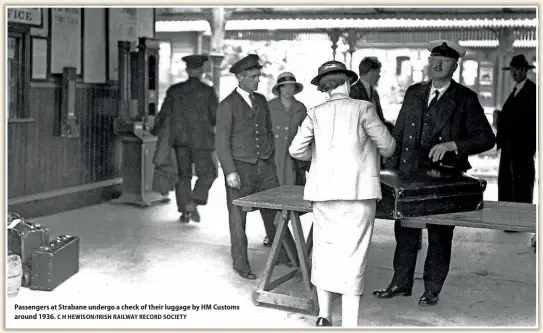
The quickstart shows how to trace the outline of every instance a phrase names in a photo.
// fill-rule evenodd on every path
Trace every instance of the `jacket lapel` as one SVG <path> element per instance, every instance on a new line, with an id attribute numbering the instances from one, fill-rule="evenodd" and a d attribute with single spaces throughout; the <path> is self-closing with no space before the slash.
<path id="1" fill-rule="evenodd" d="M 411 122 L 415 124 L 415 129 L 414 133 L 416 133 L 415 142 L 420 142 L 421 127 L 423 122 L 423 118 L 425 107 L 424 109 L 424 104 L 426 100 L 426 95 L 428 94 L 429 86 L 428 82 L 422 82 L 419 87 L 419 89 L 415 91 L 415 93 L 412 103 L 409 107 L 410 111 L 407 114 L 411 114 L 412 120 Z"/>
<path id="2" fill-rule="evenodd" d="M 452 79 L 450 87 L 446 91 L 442 98 L 440 99 L 438 104 L 436 105 L 439 109 L 435 127 L 434 128 L 433 134 L 439 133 L 443 128 L 448 121 L 452 114 L 456 106 L 456 97 L 455 99 L 457 83 Z"/>
<path id="3" fill-rule="evenodd" d="M 253 110 L 250 106 L 240 94 L 235 90 L 232 93 L 233 98 L 237 99 L 238 103 L 238 105 L 242 106 L 246 113 L 250 114 L 254 111 Z M 255 103 L 257 98 L 255 96 Z"/>

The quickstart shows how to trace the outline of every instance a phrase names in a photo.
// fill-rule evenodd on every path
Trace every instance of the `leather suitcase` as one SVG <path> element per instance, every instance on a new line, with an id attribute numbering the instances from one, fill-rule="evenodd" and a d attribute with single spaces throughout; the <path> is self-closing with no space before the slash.
<path id="1" fill-rule="evenodd" d="M 468 175 L 462 172 L 454 170 L 446 171 L 434 169 L 410 174 L 402 174 L 392 170 L 382 170 L 380 175 L 382 196 L 382 200 L 377 202 L 376 213 L 376 218 L 400 220 L 404 218 L 457 212 L 479 210 L 483 208 L 483 193 L 486 187 L 486 181 Z"/>
<path id="2" fill-rule="evenodd" d="M 30 265 L 33 251 L 41 246 L 48 244 L 50 240 L 50 231 L 49 229 L 38 224 L 31 223 L 20 218 L 19 221 L 13 220 L 10 227 L 8 229 L 8 251 L 21 257 L 23 264 Z"/>
<path id="3" fill-rule="evenodd" d="M 46 291 L 51 291 L 79 271 L 79 238 L 74 236 L 62 235 L 54 239 L 49 245 L 41 247 L 34 252 L 32 256 L 32 276 L 30 285 L 30 289 Z"/>

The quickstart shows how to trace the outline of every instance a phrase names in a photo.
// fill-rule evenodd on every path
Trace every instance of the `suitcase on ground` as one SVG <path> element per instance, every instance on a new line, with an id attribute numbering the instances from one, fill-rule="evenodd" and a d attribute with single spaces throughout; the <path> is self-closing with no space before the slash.
<path id="1" fill-rule="evenodd" d="M 49 229 L 38 224 L 31 223 L 21 218 L 17 221 L 12 221 L 12 225 L 8 230 L 8 251 L 21 257 L 23 264 L 30 265 L 33 251 L 41 246 L 47 245 L 50 240 L 50 231 Z"/>
<path id="2" fill-rule="evenodd" d="M 441 170 L 434 169 L 410 174 L 402 174 L 392 170 L 382 170 L 380 176 L 382 196 L 382 200 L 378 201 L 376 209 L 376 218 L 400 220 L 404 218 L 458 212 L 478 210 L 483 209 L 483 193 L 486 187 L 486 181 L 468 175 L 462 172 L 454 170 Z"/>
<path id="3" fill-rule="evenodd" d="M 79 271 L 79 238 L 74 236 L 63 235 L 57 237 L 46 246 L 42 246 L 33 253 L 32 258 L 32 276 L 30 285 L 30 289 L 46 291 L 51 291 Z"/>

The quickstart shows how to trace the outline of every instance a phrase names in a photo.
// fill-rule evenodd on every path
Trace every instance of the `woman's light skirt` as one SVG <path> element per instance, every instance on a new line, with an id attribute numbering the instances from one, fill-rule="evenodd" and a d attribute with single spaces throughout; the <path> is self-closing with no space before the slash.
<path id="1" fill-rule="evenodd" d="M 319 289 L 347 295 L 361 295 L 363 290 L 364 276 L 367 256 L 372 236 L 375 217 L 376 199 L 367 200 L 345 201 L 347 200 L 313 202 L 313 212 L 314 218 L 312 266 L 311 282 Z"/>

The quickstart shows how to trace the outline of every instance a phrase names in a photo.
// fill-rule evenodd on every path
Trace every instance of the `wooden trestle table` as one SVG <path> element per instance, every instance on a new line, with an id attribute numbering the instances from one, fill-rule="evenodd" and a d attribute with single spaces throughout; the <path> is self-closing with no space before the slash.
<path id="1" fill-rule="evenodd" d="M 278 210 L 275 221 L 277 229 L 265 268 L 252 295 L 253 302 L 258 305 L 262 303 L 280 306 L 303 311 L 316 315 L 318 311 L 318 305 L 316 291 L 310 281 L 311 264 L 310 257 L 313 244 L 312 239 L 313 226 L 311 225 L 307 241 L 305 240 L 299 215 L 312 211 L 312 206 L 310 202 L 303 199 L 303 186 L 286 185 L 257 193 L 232 201 L 246 211 L 251 211 L 262 208 Z M 483 210 L 424 216 L 400 220 L 403 226 L 418 228 L 426 228 L 426 223 L 467 227 L 528 232 L 536 232 L 536 206 L 531 204 L 485 201 Z M 290 232 L 287 223 L 291 223 L 296 249 L 291 249 L 285 245 L 286 253 L 292 260 L 295 255 L 299 260 L 299 267 L 293 269 L 288 273 L 272 280 L 274 270 L 280 249 L 286 232 Z M 295 296 L 274 292 L 275 289 L 294 278 L 300 272 L 305 296 Z M 379 212 L 375 218 L 379 218 Z"/>

